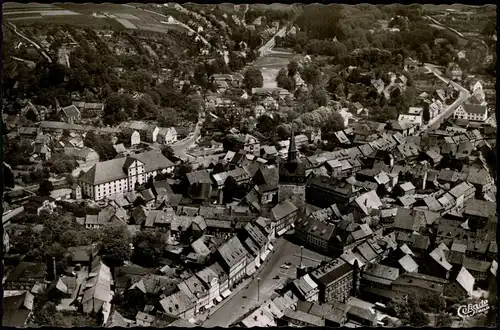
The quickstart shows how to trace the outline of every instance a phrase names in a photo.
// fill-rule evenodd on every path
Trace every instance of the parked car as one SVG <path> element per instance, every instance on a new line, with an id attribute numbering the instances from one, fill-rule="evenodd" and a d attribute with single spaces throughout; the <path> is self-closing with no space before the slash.
<path id="1" fill-rule="evenodd" d="M 280 268 L 284 269 L 288 269 L 291 267 L 285 264 L 284 264 L 280 266 Z"/>
<path id="2" fill-rule="evenodd" d="M 280 278 L 278 275 L 277 275 L 273 277 L 273 280 L 276 280 Z"/>

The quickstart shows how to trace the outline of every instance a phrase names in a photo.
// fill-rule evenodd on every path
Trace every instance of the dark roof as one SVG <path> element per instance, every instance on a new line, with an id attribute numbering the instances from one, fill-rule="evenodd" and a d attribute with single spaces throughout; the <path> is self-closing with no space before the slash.
<path id="1" fill-rule="evenodd" d="M 352 266 L 340 258 L 338 258 L 333 260 L 327 264 L 319 267 L 311 273 L 312 278 L 313 277 L 326 286 L 337 280 L 346 274 L 352 271 Z"/>
<path id="2" fill-rule="evenodd" d="M 478 114 L 482 114 L 486 112 L 487 111 L 487 107 L 485 105 L 475 104 L 469 104 L 465 103 L 464 105 L 463 103 L 463 109 L 468 113 Z"/>
<path id="3" fill-rule="evenodd" d="M 239 262 L 246 257 L 247 252 L 241 243 L 239 239 L 234 235 L 229 241 L 221 246 L 218 250 L 222 258 L 230 268 L 237 264 Z"/>
<path id="4" fill-rule="evenodd" d="M 29 281 L 39 281 L 44 279 L 45 275 L 45 266 L 43 263 L 39 263 L 21 262 L 18 266 L 17 265 L 8 276 L 5 282 Z"/>
<path id="5" fill-rule="evenodd" d="M 186 174 L 189 184 L 196 184 L 194 183 L 203 184 L 210 184 L 213 182 L 210 178 L 210 176 L 207 170 L 201 170 L 192 172 Z"/>
<path id="6" fill-rule="evenodd" d="M 472 199 L 467 202 L 467 204 L 464 213 L 466 215 L 474 216 L 483 217 L 487 218 L 496 214 L 496 204 L 492 202 L 481 200 L 476 199 Z"/>

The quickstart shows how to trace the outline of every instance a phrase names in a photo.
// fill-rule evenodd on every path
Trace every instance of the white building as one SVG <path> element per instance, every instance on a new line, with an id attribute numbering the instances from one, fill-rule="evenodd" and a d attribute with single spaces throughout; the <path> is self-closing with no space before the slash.
<path id="1" fill-rule="evenodd" d="M 454 119 L 466 119 L 470 121 L 476 121 L 485 122 L 488 117 L 488 111 L 486 105 L 470 104 L 462 104 L 456 109 L 453 115 Z"/>
<path id="2" fill-rule="evenodd" d="M 158 133 L 157 136 L 157 142 L 161 144 L 169 144 L 177 141 L 177 133 L 174 127 L 166 128 L 162 128 L 164 127 L 160 128 Z"/>
<path id="3" fill-rule="evenodd" d="M 403 122 L 417 125 L 421 126 L 422 125 L 423 117 L 423 108 L 419 107 L 411 107 L 409 108 L 409 112 L 410 113 L 406 114 L 399 115 L 398 120 L 399 122 Z"/>
<path id="4" fill-rule="evenodd" d="M 174 164 L 160 153 L 153 150 L 147 152 L 127 157 L 114 159 L 96 164 L 81 177 L 78 179 L 78 183 L 82 188 L 84 194 L 97 201 L 111 195 L 133 191 L 137 183 L 140 184 L 145 183 L 150 176 L 154 177 L 159 173 L 171 172 L 174 168 Z"/>

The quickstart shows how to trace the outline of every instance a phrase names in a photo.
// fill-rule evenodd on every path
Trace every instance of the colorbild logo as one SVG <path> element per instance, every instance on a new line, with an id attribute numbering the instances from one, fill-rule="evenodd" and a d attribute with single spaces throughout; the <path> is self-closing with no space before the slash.
<path id="1" fill-rule="evenodd" d="M 483 300 L 479 302 L 480 303 L 464 305 L 459 307 L 457 312 L 458 316 L 463 317 L 461 318 L 471 317 L 477 314 L 482 313 L 488 310 L 489 308 L 488 302 L 487 300 Z"/>

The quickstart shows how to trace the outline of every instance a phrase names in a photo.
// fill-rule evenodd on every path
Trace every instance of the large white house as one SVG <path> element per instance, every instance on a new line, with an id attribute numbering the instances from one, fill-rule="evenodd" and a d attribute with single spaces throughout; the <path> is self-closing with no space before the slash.
<path id="1" fill-rule="evenodd" d="M 173 163 L 160 153 L 153 150 L 147 152 L 126 157 L 109 160 L 104 162 L 100 162 L 95 165 L 78 179 L 78 183 L 82 188 L 83 193 L 87 196 L 97 201 L 113 194 L 129 192 L 135 189 L 136 184 L 141 184 L 146 182 L 150 176 L 154 177 L 159 173 L 171 172 L 174 167 Z"/>
<path id="2" fill-rule="evenodd" d="M 407 114 L 403 114 L 399 115 L 398 120 L 399 122 L 403 122 L 417 125 L 421 126 L 422 125 L 423 115 L 423 108 L 419 107 L 410 107 L 409 109 L 409 113 Z"/>
<path id="3" fill-rule="evenodd" d="M 488 114 L 487 105 L 471 104 L 463 104 L 458 106 L 453 115 L 455 119 L 466 119 L 470 121 L 478 121 L 483 122 L 487 120 Z"/>

